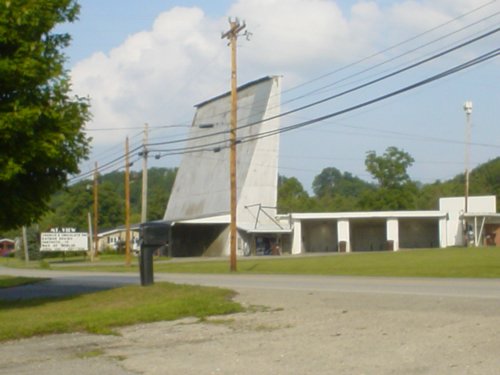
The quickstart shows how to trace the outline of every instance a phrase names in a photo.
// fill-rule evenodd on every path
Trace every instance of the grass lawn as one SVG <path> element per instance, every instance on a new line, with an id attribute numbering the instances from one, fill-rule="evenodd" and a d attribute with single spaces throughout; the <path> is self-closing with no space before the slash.
<path id="1" fill-rule="evenodd" d="M 84 331 L 103 334 L 113 333 L 113 328 L 121 326 L 154 321 L 173 320 L 185 317 L 195 317 L 202 318 L 212 315 L 228 314 L 243 311 L 242 306 L 231 300 L 235 293 L 226 289 L 170 284 L 172 283 L 157 283 L 149 287 L 129 286 L 95 293 L 76 296 L 68 298 L 51 298 L 11 301 L 0 301 L 0 341 L 29 337 L 34 335 Z"/>
<path id="2" fill-rule="evenodd" d="M 487 278 L 500 278 L 500 248 L 451 248 L 447 249 L 432 249 L 390 252 L 337 254 L 332 256 L 272 258 L 274 259 L 255 259 L 247 260 L 240 258 L 238 262 L 238 272 L 249 274 L 305 274 L 328 275 L 381 276 L 416 277 Z M 229 268 L 228 261 L 214 262 L 166 263 L 155 265 L 155 272 L 227 273 Z"/>
<path id="3" fill-rule="evenodd" d="M 403 250 L 396 252 L 367 252 L 336 254 L 329 254 L 314 256 L 268 257 L 238 258 L 238 273 L 247 274 L 307 274 L 330 275 L 375 276 L 419 277 L 482 278 L 500 278 L 500 247 L 489 247 L 487 248 L 457 248 L 435 249 Z M 139 272 L 136 257 L 131 266 L 125 266 L 123 255 L 102 256 L 95 262 L 78 263 L 73 266 L 71 262 L 62 262 L 58 260 L 48 260 L 49 264 L 43 262 L 41 267 L 54 269 L 119 272 Z M 169 262 L 167 258 L 161 258 L 161 262 L 155 260 L 154 271 L 172 273 L 229 273 L 229 260 L 218 260 L 208 259 L 204 261 Z M 25 264 L 21 261 L 12 259 L 7 262 L 0 260 L 0 265 L 13 266 Z M 33 267 L 39 267 L 39 263 L 34 262 Z"/>
<path id="4" fill-rule="evenodd" d="M 275 257 L 249 258 L 239 257 L 238 262 L 238 273 L 247 274 L 306 274 L 329 275 L 380 276 L 415 277 L 486 278 L 500 278 L 500 248 L 487 247 L 489 248 L 457 248 L 435 249 L 404 250 L 396 252 L 352 253 L 317 256 Z M 229 260 L 209 261 L 177 262 L 157 262 L 154 266 L 155 272 L 183 273 L 229 273 Z M 123 272 L 127 271 L 138 272 L 137 267 L 113 266 L 97 263 L 91 266 L 77 267 L 81 269 L 100 271 Z M 72 267 L 65 267 L 68 271 Z"/>
<path id="5" fill-rule="evenodd" d="M 11 257 L 0 257 L 0 266 L 4 266 L 14 268 L 26 268 L 37 269 L 41 268 L 45 269 L 49 269 L 53 266 L 67 266 L 73 264 L 77 264 L 79 265 L 84 264 L 89 266 L 102 264 L 104 263 L 109 265 L 111 263 L 125 265 L 125 254 L 101 254 L 91 262 L 88 256 L 84 257 L 82 253 L 74 254 L 69 253 L 69 254 L 63 257 L 45 257 L 40 260 L 31 260 L 27 263 L 23 260 Z M 131 266 L 138 266 L 138 258 L 134 256 L 131 256 Z M 169 258 L 161 258 L 165 260 Z"/>

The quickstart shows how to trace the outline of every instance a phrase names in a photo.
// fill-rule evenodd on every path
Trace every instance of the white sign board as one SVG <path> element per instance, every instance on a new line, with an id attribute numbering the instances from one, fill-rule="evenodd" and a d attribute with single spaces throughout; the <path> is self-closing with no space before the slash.
<path id="1" fill-rule="evenodd" d="M 88 251 L 88 234 L 86 233 L 66 231 L 53 231 L 41 233 L 41 246 L 40 251 Z"/>

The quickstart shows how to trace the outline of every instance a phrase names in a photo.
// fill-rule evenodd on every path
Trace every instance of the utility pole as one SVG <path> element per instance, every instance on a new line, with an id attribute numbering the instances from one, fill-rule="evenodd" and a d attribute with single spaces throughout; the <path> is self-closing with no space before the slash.
<path id="1" fill-rule="evenodd" d="M 469 186 L 469 174 L 470 152 L 471 125 L 472 102 L 467 100 L 464 104 L 463 108 L 466 114 L 466 122 L 465 137 L 466 141 L 465 148 L 465 207 L 464 212 L 467 213 L 468 211 Z"/>
<path id="2" fill-rule="evenodd" d="M 130 242 L 130 179 L 129 166 L 130 168 L 129 159 L 129 140 L 126 136 L 125 149 L 125 209 L 125 226 L 126 230 L 125 243 L 126 266 L 130 266 L 131 262 Z"/>
<path id="3" fill-rule="evenodd" d="M 93 240 L 92 221 L 92 216 L 90 211 L 88 211 L 88 255 L 91 256 L 93 249 Z"/>
<path id="4" fill-rule="evenodd" d="M 142 154 L 143 158 L 142 167 L 142 192 L 141 215 L 141 222 L 146 222 L 147 220 L 148 186 L 148 166 L 147 162 L 148 156 L 147 144 L 148 140 L 148 125 L 146 122 L 144 126 L 143 150 Z"/>
<path id="5" fill-rule="evenodd" d="M 238 19 L 233 20 L 229 19 L 230 29 L 226 32 L 222 34 L 222 38 L 228 38 L 231 49 L 231 115 L 230 138 L 230 219 L 230 271 L 235 272 L 237 268 L 236 252 L 237 220 L 236 212 L 237 210 L 237 192 L 236 169 L 236 150 L 237 110 L 237 62 L 236 55 L 238 34 L 246 27 L 245 23 L 241 24 Z"/>
<path id="6" fill-rule="evenodd" d="M 27 230 L 26 226 L 23 226 L 22 228 L 23 244 L 25 260 L 25 263 L 28 264 L 30 260 L 29 257 L 28 241 L 27 236 Z"/>
<path id="7" fill-rule="evenodd" d="M 464 197 L 465 201 L 464 206 L 464 216 L 469 210 L 468 204 L 469 198 L 469 174 L 470 152 L 471 124 L 470 121 L 472 110 L 472 101 L 465 101 L 463 108 L 466 115 L 465 138 L 465 172 L 464 176 L 465 178 Z M 469 236 L 469 230 L 466 217 L 463 218 L 464 228 L 464 232 L 465 246 L 469 246 L 470 239 Z"/>
<path id="8" fill-rule="evenodd" d="M 93 251 L 91 251 L 91 261 L 93 261 L 98 252 L 98 164 L 99 163 L 95 162 L 95 167 L 93 179 L 93 187 L 94 209 L 94 244 Z"/>

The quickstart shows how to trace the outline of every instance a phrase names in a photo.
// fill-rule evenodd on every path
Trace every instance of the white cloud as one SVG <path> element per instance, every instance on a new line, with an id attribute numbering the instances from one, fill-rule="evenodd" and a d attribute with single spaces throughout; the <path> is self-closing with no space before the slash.
<path id="1" fill-rule="evenodd" d="M 218 39 L 211 36 L 217 35 L 219 27 L 206 17 L 200 8 L 182 8 L 178 7 L 159 15 L 151 29 L 129 36 L 122 45 L 116 47 L 107 54 L 99 52 L 78 63 L 72 71 L 73 89 L 81 95 L 90 95 L 94 117 L 90 128 L 141 126 L 144 122 L 151 122 L 157 125 L 167 124 L 179 120 L 180 112 L 188 112 L 192 108 L 194 99 L 201 100 L 214 92 L 206 92 L 206 78 L 192 79 L 192 75 L 214 60 L 223 47 Z M 220 68 L 215 65 L 211 79 L 220 79 Z M 99 144 L 115 141 L 117 137 L 108 137 L 96 140 Z"/>
<path id="2" fill-rule="evenodd" d="M 228 28 L 227 17 L 210 18 L 199 8 L 177 7 L 159 14 L 151 28 L 130 36 L 120 45 L 108 52 L 101 51 L 78 63 L 71 72 L 75 92 L 91 97 L 94 118 L 89 128 L 139 126 L 145 122 L 158 126 L 191 119 L 194 104 L 229 89 L 229 50 L 219 34 Z M 484 0 L 449 0 L 399 1 L 385 7 L 379 6 L 376 1 L 354 1 L 347 14 L 332 0 L 238 0 L 228 10 L 228 15 L 239 16 L 246 21 L 248 31 L 254 33 L 248 43 L 242 37 L 239 43 L 240 83 L 270 74 L 284 74 L 286 82 L 298 82 L 314 77 L 374 52 L 404 38 L 434 26 L 482 4 Z M 117 133 L 113 137 L 96 135 L 96 145 L 115 143 L 124 133 Z"/>

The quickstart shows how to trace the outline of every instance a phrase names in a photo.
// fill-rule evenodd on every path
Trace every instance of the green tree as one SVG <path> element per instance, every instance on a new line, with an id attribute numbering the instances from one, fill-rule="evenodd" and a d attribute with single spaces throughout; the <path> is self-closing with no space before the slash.
<path id="1" fill-rule="evenodd" d="M 51 211 L 46 214 L 40 222 L 40 228 L 43 232 L 52 227 L 75 227 L 83 231 L 88 230 L 87 217 L 89 210 L 93 215 L 93 183 L 90 179 L 79 182 L 56 193 L 52 197 L 50 205 Z M 125 215 L 124 172 L 120 171 L 99 176 L 99 231 L 123 225 L 125 221 Z M 148 174 L 149 184 L 148 209 L 148 220 L 157 220 L 163 217 L 176 173 L 176 169 L 156 168 L 150 168 Z M 142 172 L 133 172 L 130 179 L 131 223 L 139 223 L 141 218 Z"/>
<path id="2" fill-rule="evenodd" d="M 323 169 L 321 173 L 314 178 L 312 188 L 317 198 L 330 197 L 358 197 L 364 191 L 368 189 L 373 189 L 373 186 L 348 172 L 341 173 L 337 168 L 331 167 Z"/>
<path id="3" fill-rule="evenodd" d="M 471 171 L 470 180 L 470 190 L 471 194 L 480 195 L 489 194 L 497 196 L 497 212 L 500 212 L 500 156 L 477 167 Z"/>
<path id="4" fill-rule="evenodd" d="M 500 211 L 500 177 L 500 156 L 494 159 L 480 165 L 473 169 L 470 174 L 470 195 L 497 195 L 497 211 Z M 437 209 L 439 198 L 443 197 L 458 196 L 464 196 L 465 177 L 462 173 L 449 180 L 443 182 L 439 181 L 429 184 L 423 186 L 419 195 L 418 204 L 418 208 L 423 209 Z"/>
<path id="5" fill-rule="evenodd" d="M 314 193 L 317 197 L 322 197 L 332 195 L 342 177 L 342 173 L 336 168 L 332 167 L 328 167 L 323 169 L 321 173 L 314 178 L 312 186 Z"/>
<path id="6" fill-rule="evenodd" d="M 80 6 L 73 0 L 6 0 L 0 2 L 0 181 L 2 215 L 0 222 L 0 228 L 6 229 L 28 224 L 36 220 L 47 210 L 50 196 L 67 183 L 67 176 L 78 172 L 78 164 L 88 153 L 88 140 L 81 129 L 89 117 L 87 100 L 70 94 L 70 84 L 68 75 L 64 68 L 65 55 L 60 51 L 69 44 L 70 38 L 69 34 L 57 34 L 52 31 L 57 24 L 76 20 Z"/>
<path id="7" fill-rule="evenodd" d="M 464 195 L 464 182 L 460 182 L 455 178 L 448 181 L 442 182 L 438 180 L 433 183 L 427 184 L 423 186 L 420 190 L 418 195 L 417 208 L 425 210 L 435 210 L 439 208 L 439 199 L 443 197 L 462 196 Z"/>
<path id="8" fill-rule="evenodd" d="M 406 152 L 395 147 L 388 147 L 382 156 L 378 156 L 375 151 L 368 151 L 365 161 L 365 165 L 367 170 L 377 181 L 380 187 L 387 188 L 401 187 L 411 181 L 407 171 L 408 167 L 412 165 L 414 161 L 413 157 Z"/>
<path id="9" fill-rule="evenodd" d="M 278 209 L 280 213 L 299 212 L 306 212 L 310 210 L 312 203 L 307 192 L 304 189 L 302 185 L 297 178 L 291 177 L 279 176 L 278 181 Z"/>
<path id="10" fill-rule="evenodd" d="M 148 220 L 158 220 L 163 219 L 172 188 L 174 183 L 177 171 L 176 169 L 152 168 L 148 171 L 149 190 L 148 205 Z"/>
<path id="11" fill-rule="evenodd" d="M 85 180 L 69 187 L 53 195 L 51 203 L 51 212 L 48 212 L 40 221 L 40 228 L 42 232 L 54 227 L 74 227 L 83 232 L 88 231 L 88 213 L 93 211 L 93 193 L 91 180 Z"/>
<path id="12" fill-rule="evenodd" d="M 416 208 L 416 202 L 418 190 L 416 185 L 410 178 L 407 172 L 408 167 L 412 165 L 414 161 L 413 157 L 404 151 L 394 147 L 388 147 L 383 155 L 379 156 L 373 151 L 369 151 L 365 160 L 365 165 L 368 171 L 378 183 L 378 189 L 363 193 L 360 200 L 360 205 L 363 209 L 370 210 L 399 210 L 412 209 Z"/>

